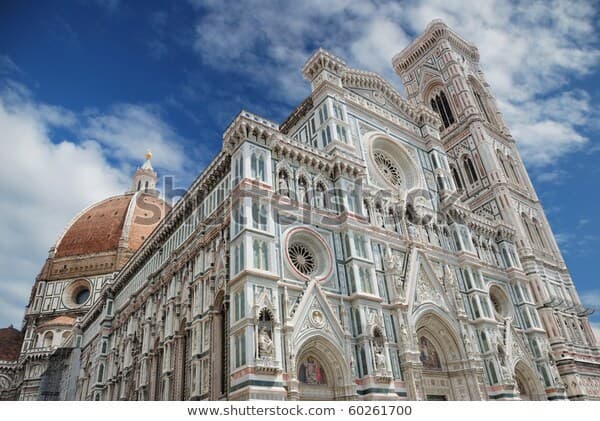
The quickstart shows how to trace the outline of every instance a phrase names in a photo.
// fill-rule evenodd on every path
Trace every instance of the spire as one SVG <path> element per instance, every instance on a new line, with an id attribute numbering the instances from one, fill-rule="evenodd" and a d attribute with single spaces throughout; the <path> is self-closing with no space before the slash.
<path id="1" fill-rule="evenodd" d="M 148 148 L 145 155 L 146 160 L 144 163 L 141 167 L 141 169 L 153 170 L 153 168 L 151 164 L 152 153 L 151 152 Z"/>
<path id="2" fill-rule="evenodd" d="M 155 194 L 156 190 L 157 175 L 152 166 L 151 162 L 152 154 L 150 150 L 147 150 L 145 156 L 145 162 L 135 172 L 132 178 L 132 185 L 130 191 L 131 192 L 143 191 L 148 193 Z"/>

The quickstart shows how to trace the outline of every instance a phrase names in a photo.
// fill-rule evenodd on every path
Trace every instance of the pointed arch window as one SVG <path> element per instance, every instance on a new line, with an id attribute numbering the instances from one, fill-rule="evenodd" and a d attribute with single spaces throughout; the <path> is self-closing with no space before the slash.
<path id="1" fill-rule="evenodd" d="M 485 331 L 481 331 L 481 339 L 482 351 L 484 352 L 488 352 L 490 348 L 489 346 L 489 342 L 486 334 Z"/>
<path id="2" fill-rule="evenodd" d="M 481 312 L 479 308 L 478 296 L 472 296 L 471 299 L 471 305 L 473 313 L 473 318 L 476 319 L 480 318 L 481 316 Z"/>
<path id="3" fill-rule="evenodd" d="M 537 237 L 542 248 L 546 248 L 546 244 L 544 240 L 544 236 L 543 236 L 538 222 L 536 221 L 534 221 L 534 227 Z"/>
<path id="4" fill-rule="evenodd" d="M 53 333 L 49 331 L 50 332 L 46 332 L 43 338 L 43 347 L 46 348 L 51 347 L 53 343 Z"/>
<path id="5" fill-rule="evenodd" d="M 253 245 L 253 259 L 254 267 L 256 268 L 260 268 L 261 261 L 260 250 L 260 244 L 258 240 L 254 240 Z"/>
<path id="6" fill-rule="evenodd" d="M 256 154 L 254 153 L 252 153 L 251 158 L 251 177 L 254 179 L 258 179 L 258 158 Z"/>
<path id="7" fill-rule="evenodd" d="M 504 157 L 501 152 L 502 151 L 497 150 L 497 157 L 503 169 L 505 175 L 508 180 L 510 177 L 509 171 L 508 171 Z"/>
<path id="8" fill-rule="evenodd" d="M 462 183 L 460 175 L 456 167 L 452 166 L 451 168 L 452 174 L 457 190 L 462 190 L 463 188 L 463 183 Z"/>
<path id="9" fill-rule="evenodd" d="M 439 114 L 442 119 L 443 124 L 446 129 L 455 122 L 453 115 L 445 94 L 442 90 L 441 92 L 431 99 L 431 106 L 433 110 Z"/>
<path id="10" fill-rule="evenodd" d="M 261 247 L 261 269 L 265 270 L 269 270 L 268 259 L 268 247 L 266 243 L 267 242 L 262 242 Z"/>
<path id="11" fill-rule="evenodd" d="M 495 364 L 494 366 L 493 362 L 488 360 L 488 370 L 491 384 L 495 384 L 498 383 L 498 377 L 496 371 Z"/>
<path id="12" fill-rule="evenodd" d="M 480 109 L 484 114 L 485 117 L 488 122 L 491 122 L 491 120 L 487 110 L 485 106 L 481 96 L 478 91 L 474 90 L 474 95 Z"/>
<path id="13" fill-rule="evenodd" d="M 516 169 L 513 161 L 511 160 L 509 164 L 516 183 L 520 183 L 520 177 L 519 177 L 517 169 Z"/>
<path id="14" fill-rule="evenodd" d="M 240 179 L 244 178 L 244 167 L 243 158 L 241 155 L 238 160 L 239 173 L 239 177 Z"/>
<path id="15" fill-rule="evenodd" d="M 522 215 L 522 220 L 527 232 L 528 237 L 531 244 L 534 245 L 535 242 L 528 218 L 524 215 Z"/>
<path id="16" fill-rule="evenodd" d="M 473 162 L 470 157 L 466 156 L 463 159 L 463 165 L 466 175 L 467 173 L 467 178 L 470 184 L 472 184 L 478 181 L 478 176 L 475 169 Z"/>
<path id="17" fill-rule="evenodd" d="M 258 204 L 257 203 L 253 203 L 252 208 L 252 216 L 253 228 L 258 229 L 259 229 L 260 209 Z"/>
<path id="18" fill-rule="evenodd" d="M 100 364 L 98 370 L 97 379 L 97 383 L 102 383 L 104 379 L 104 365 L 102 364 Z"/>
<path id="19" fill-rule="evenodd" d="M 366 216 L 369 223 L 372 223 L 371 214 L 369 204 L 367 200 L 364 200 L 363 203 L 364 208 L 365 212 L 365 216 Z"/>
<path id="20" fill-rule="evenodd" d="M 265 181 L 265 161 L 263 155 L 261 154 L 258 159 L 258 179 L 262 181 Z"/>
<path id="21" fill-rule="evenodd" d="M 268 270 L 268 245 L 263 241 L 254 240 L 253 245 L 253 257 L 254 267 L 258 269 L 264 270 Z"/>
<path id="22" fill-rule="evenodd" d="M 265 159 L 263 154 L 252 153 L 251 158 L 251 177 L 261 181 L 265 181 Z"/>
<path id="23" fill-rule="evenodd" d="M 259 217 L 259 226 L 261 230 L 266 231 L 267 229 L 267 214 L 266 207 L 263 205 L 260 206 Z"/>

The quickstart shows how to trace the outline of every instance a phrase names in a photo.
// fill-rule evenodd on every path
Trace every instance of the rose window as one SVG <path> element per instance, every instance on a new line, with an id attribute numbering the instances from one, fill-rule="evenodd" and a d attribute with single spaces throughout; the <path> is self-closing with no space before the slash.
<path id="1" fill-rule="evenodd" d="M 401 186 L 402 175 L 401 177 L 402 172 L 398 167 L 394 159 L 384 152 L 379 150 L 373 152 L 373 157 L 378 169 L 385 179 L 393 185 L 396 186 Z"/>
<path id="2" fill-rule="evenodd" d="M 292 264 L 298 271 L 304 275 L 308 276 L 314 273 L 317 269 L 317 261 L 312 251 L 305 245 L 301 243 L 293 243 L 288 246 L 288 254 Z"/>

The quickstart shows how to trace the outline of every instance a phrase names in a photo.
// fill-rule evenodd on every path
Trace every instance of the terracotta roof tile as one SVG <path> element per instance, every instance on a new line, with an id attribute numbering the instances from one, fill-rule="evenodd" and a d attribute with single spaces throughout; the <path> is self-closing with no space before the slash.
<path id="1" fill-rule="evenodd" d="M 60 325 L 71 326 L 74 324 L 75 318 L 62 315 L 64 316 L 59 316 L 41 323 L 40 326 L 53 326 Z"/>
<path id="2" fill-rule="evenodd" d="M 23 340 L 23 334 L 19 331 L 11 326 L 7 328 L 0 329 L 0 360 L 9 361 L 17 361 L 21 348 Z"/>
<path id="3" fill-rule="evenodd" d="M 69 226 L 59 242 L 55 251 L 55 258 L 73 256 L 86 255 L 117 250 L 126 224 L 128 211 L 131 200 L 135 197 L 133 193 L 123 195 L 110 198 L 90 207 Z M 133 251 L 137 250 L 170 208 L 161 199 L 148 194 L 140 194 L 133 210 L 133 215 L 129 229 L 127 248 Z"/>

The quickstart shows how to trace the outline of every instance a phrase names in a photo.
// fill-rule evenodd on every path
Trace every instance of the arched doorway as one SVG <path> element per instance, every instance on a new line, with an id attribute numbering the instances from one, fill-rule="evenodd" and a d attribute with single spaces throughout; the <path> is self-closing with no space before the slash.
<path id="1" fill-rule="evenodd" d="M 520 361 L 515 365 L 514 374 L 516 390 L 518 394 L 518 399 L 526 401 L 533 400 L 546 400 L 545 392 L 543 387 L 535 376 L 533 370 L 522 361 Z"/>
<path id="2" fill-rule="evenodd" d="M 296 360 L 296 375 L 300 400 L 346 400 L 353 391 L 347 365 L 340 350 L 328 340 L 320 336 L 307 338 L 301 347 Z"/>
<path id="3" fill-rule="evenodd" d="M 470 400 L 479 399 L 477 392 L 477 382 L 465 373 L 465 352 L 462 344 L 458 341 L 456 332 L 445 320 L 433 313 L 427 313 L 419 318 L 417 322 L 417 332 L 419 352 L 419 358 L 423 366 L 422 377 L 423 397 L 427 400 Z"/>

